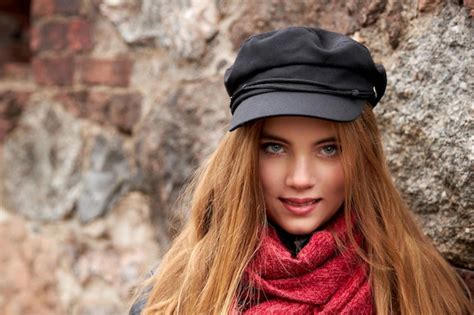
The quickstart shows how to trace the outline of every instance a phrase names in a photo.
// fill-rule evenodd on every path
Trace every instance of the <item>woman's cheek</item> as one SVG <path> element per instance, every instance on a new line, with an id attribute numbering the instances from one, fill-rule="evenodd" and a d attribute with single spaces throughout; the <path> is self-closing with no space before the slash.
<path id="1" fill-rule="evenodd" d="M 268 163 L 262 158 L 260 158 L 259 167 L 259 174 L 261 183 L 264 190 L 268 189 L 267 188 L 267 184 L 270 171 L 268 165 Z"/>
<path id="2" fill-rule="evenodd" d="M 334 193 L 339 195 L 343 195 L 345 190 L 344 183 L 344 175 L 341 162 L 339 161 L 333 161 L 335 162 L 324 166 L 319 178 L 324 180 L 325 184 L 323 188 L 330 189 Z"/>
<path id="3" fill-rule="evenodd" d="M 260 158 L 259 168 L 259 172 L 260 178 L 264 192 L 269 192 L 275 190 L 278 185 L 282 179 L 284 168 L 281 161 L 275 158 L 270 157 Z"/>

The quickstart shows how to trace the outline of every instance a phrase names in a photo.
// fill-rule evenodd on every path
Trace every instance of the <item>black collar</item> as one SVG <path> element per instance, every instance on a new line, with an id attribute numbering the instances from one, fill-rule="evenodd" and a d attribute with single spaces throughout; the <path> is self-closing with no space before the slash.
<path id="1" fill-rule="evenodd" d="M 299 235 L 295 235 L 287 232 L 282 228 L 278 225 L 273 222 L 268 222 L 276 231 L 278 236 L 281 241 L 291 253 L 294 258 L 308 242 L 313 234 Z"/>

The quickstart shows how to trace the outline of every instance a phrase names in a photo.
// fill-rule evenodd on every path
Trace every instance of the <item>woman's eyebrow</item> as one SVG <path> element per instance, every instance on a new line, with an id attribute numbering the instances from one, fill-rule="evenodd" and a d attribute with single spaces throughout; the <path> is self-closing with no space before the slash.
<path id="1" fill-rule="evenodd" d="M 264 132 L 263 132 L 261 136 L 261 140 L 275 140 L 283 143 L 290 144 L 292 142 L 280 136 L 274 135 Z M 327 142 L 336 142 L 336 137 L 332 136 L 324 138 L 318 140 L 313 143 L 313 145 L 318 145 Z"/>

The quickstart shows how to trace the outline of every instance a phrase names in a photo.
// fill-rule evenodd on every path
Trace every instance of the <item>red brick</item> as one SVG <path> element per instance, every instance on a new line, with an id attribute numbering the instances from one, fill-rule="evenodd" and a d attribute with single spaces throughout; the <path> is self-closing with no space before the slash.
<path id="1" fill-rule="evenodd" d="M 142 97 L 140 93 L 136 92 L 96 91 L 80 90 L 78 91 L 71 91 L 61 92 L 54 98 L 58 101 L 63 104 L 66 109 L 77 117 L 88 119 L 104 125 L 112 125 L 120 131 L 127 134 L 131 134 L 134 127 L 140 118 L 142 103 Z"/>
<path id="2" fill-rule="evenodd" d="M 86 90 L 78 90 L 76 91 L 61 91 L 55 96 L 55 100 L 63 104 L 64 108 L 71 113 L 77 117 L 82 118 L 87 118 L 87 107 L 89 92 Z"/>
<path id="3" fill-rule="evenodd" d="M 1 71 L 2 77 L 11 79 L 20 80 L 26 80 L 30 78 L 31 72 L 31 68 L 29 63 L 13 62 L 8 62 L 3 64 Z"/>
<path id="4" fill-rule="evenodd" d="M 81 4 L 81 0 L 33 0 L 31 7 L 32 15 L 35 17 L 49 16 L 54 14 L 67 15 L 78 15 L 80 12 Z"/>
<path id="5" fill-rule="evenodd" d="M 100 123 L 105 124 L 109 122 L 108 115 L 110 105 L 110 101 L 111 95 L 107 92 L 90 92 L 87 97 L 86 110 L 86 118 Z"/>
<path id="6" fill-rule="evenodd" d="M 32 15 L 35 17 L 45 16 L 52 15 L 54 12 L 54 0 L 32 0 L 31 9 Z"/>
<path id="7" fill-rule="evenodd" d="M 0 142 L 2 142 L 5 138 L 8 133 L 13 130 L 16 125 L 18 120 L 28 101 L 31 94 L 30 92 L 20 91 L 10 91 L 0 92 Z"/>
<path id="8" fill-rule="evenodd" d="M 37 83 L 41 85 L 55 85 L 64 86 L 71 85 L 73 81 L 74 67 L 73 57 L 65 56 L 67 57 L 43 57 L 35 58 L 32 63 L 34 77 Z"/>
<path id="9" fill-rule="evenodd" d="M 81 66 L 81 74 L 82 82 L 89 85 L 94 85 L 99 84 L 111 86 L 122 86 L 124 87 L 129 85 L 132 68 L 132 62 L 128 59 L 98 59 L 90 58 L 82 61 Z"/>
<path id="10" fill-rule="evenodd" d="M 83 19 L 76 18 L 70 21 L 68 29 L 68 36 L 67 34 L 69 44 L 69 48 L 74 51 L 86 51 L 92 49 L 93 45 L 92 38 L 92 28 L 90 22 Z"/>
<path id="11" fill-rule="evenodd" d="M 142 99 L 141 94 L 134 92 L 128 92 L 124 93 L 118 92 L 114 93 L 100 92 L 91 92 L 87 101 L 88 113 L 88 118 L 89 118 L 98 122 L 110 124 L 116 127 L 120 131 L 127 134 L 131 134 L 135 125 L 139 120 L 141 112 L 141 105 Z"/>
<path id="12" fill-rule="evenodd" d="M 68 45 L 68 40 L 67 36 L 68 32 L 68 24 L 65 22 L 54 21 L 50 21 L 45 23 L 37 25 L 32 32 L 31 43 L 31 47 L 33 51 L 41 51 L 48 50 L 59 51 L 65 49 Z"/>
<path id="13" fill-rule="evenodd" d="M 77 15 L 80 13 L 81 1 L 82 0 L 55 0 L 55 13 L 56 13 L 64 15 Z"/>
<path id="14" fill-rule="evenodd" d="M 34 26 L 31 28 L 30 39 L 30 49 L 33 51 L 37 51 L 39 48 L 41 39 L 40 38 L 40 28 L 36 26 Z"/>

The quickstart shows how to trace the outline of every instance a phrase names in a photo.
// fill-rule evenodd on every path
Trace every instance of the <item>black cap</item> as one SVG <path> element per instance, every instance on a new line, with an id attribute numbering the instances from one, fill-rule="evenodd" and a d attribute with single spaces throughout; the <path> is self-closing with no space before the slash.
<path id="1" fill-rule="evenodd" d="M 387 81 L 384 67 L 374 63 L 369 51 L 366 47 L 347 36 L 317 28 L 303 27 L 290 27 L 284 29 L 255 35 L 243 42 L 233 65 L 226 71 L 224 79 L 226 89 L 231 99 L 230 107 L 232 112 L 231 131 L 248 122 L 260 118 L 285 115 L 309 116 L 337 121 L 350 121 L 355 119 L 361 114 L 364 104 L 369 103 L 373 108 L 384 94 Z"/>

